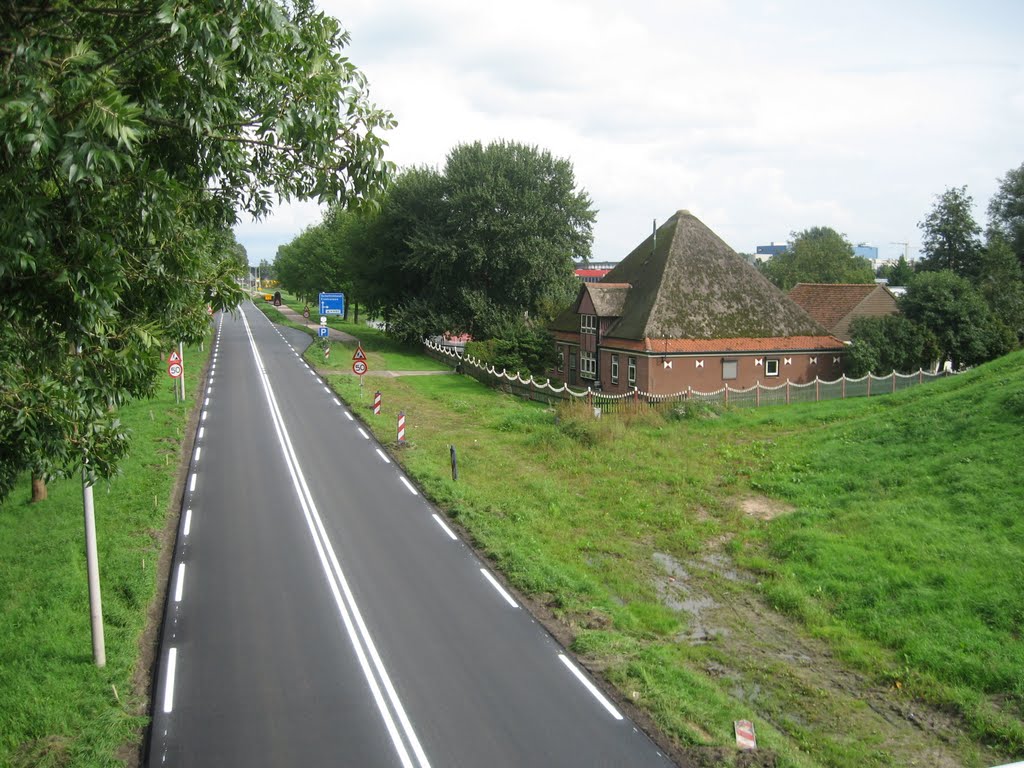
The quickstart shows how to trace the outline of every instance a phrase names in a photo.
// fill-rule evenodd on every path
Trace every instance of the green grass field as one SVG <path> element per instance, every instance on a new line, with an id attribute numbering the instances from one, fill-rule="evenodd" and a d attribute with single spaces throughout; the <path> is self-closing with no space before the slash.
<path id="1" fill-rule="evenodd" d="M 756 666 L 730 656 L 738 643 L 683 644 L 691 616 L 666 604 L 658 590 L 663 576 L 651 553 L 698 568 L 709 552 L 742 566 L 751 579 L 736 581 L 708 574 L 715 597 L 727 603 L 753 594 L 758 603 L 796 620 L 795 626 L 850 666 L 881 700 L 908 707 L 920 702 L 948 715 L 967 735 L 954 739 L 949 764 L 978 764 L 1024 752 L 1021 718 L 1024 699 L 1024 592 L 1019 587 L 1024 559 L 1024 524 L 1018 512 L 1024 489 L 1019 453 L 1024 441 L 1024 354 L 1019 353 L 968 374 L 881 398 L 727 412 L 713 418 L 667 418 L 651 413 L 591 419 L 583 409 L 547 408 L 493 392 L 467 377 L 405 378 L 381 381 L 384 414 L 374 417 L 351 376 L 331 381 L 384 442 L 395 443 L 395 413 L 405 411 L 409 445 L 395 452 L 407 469 L 523 593 L 568 628 L 575 650 L 684 745 L 729 744 L 732 720 L 751 715 L 751 702 L 736 698 L 737 680 L 757 680 L 760 743 L 777 751 L 782 765 L 908 765 L 928 744 L 897 728 L 887 738 L 873 736 L 871 715 L 853 694 L 844 698 L 820 689 L 774 662 Z M 743 512 L 743 500 L 766 497 L 784 512 L 768 520 Z M 819 711 L 844 724 L 825 729 L 812 722 L 815 695 L 823 698 Z M 458 449 L 460 480 L 450 478 L 448 445 Z M 724 686 L 701 672 L 714 666 L 729 669 Z M 755 641 L 744 652 L 761 653 Z"/>
<path id="2" fill-rule="evenodd" d="M 121 420 L 133 433 L 132 449 L 119 477 L 94 487 L 107 666 L 100 670 L 93 665 L 85 557 L 81 481 L 75 478 L 50 482 L 47 500 L 30 506 L 28 475 L 0 509 L 0 766 L 111 766 L 123 764 L 117 757 L 122 745 L 138 743 L 149 704 L 133 695 L 132 680 L 139 655 L 139 638 L 146 624 L 147 609 L 155 593 L 157 560 L 191 401 L 176 405 L 169 378 L 165 380 L 153 400 L 134 403 L 122 409 Z M 186 364 L 187 390 L 194 393 L 201 365 Z M 198 350 L 186 350 L 185 361 L 206 359 Z"/>

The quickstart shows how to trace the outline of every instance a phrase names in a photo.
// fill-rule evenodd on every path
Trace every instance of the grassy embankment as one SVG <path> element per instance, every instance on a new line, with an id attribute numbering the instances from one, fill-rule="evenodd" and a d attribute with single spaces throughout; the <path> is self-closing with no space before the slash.
<path id="1" fill-rule="evenodd" d="M 1019 353 L 968 374 L 886 397 L 731 412 L 709 419 L 672 419 L 648 413 L 593 421 L 581 411 L 547 409 L 490 391 L 466 377 L 406 377 L 372 382 L 383 394 L 384 414 L 373 418 L 353 376 L 332 376 L 331 383 L 386 443 L 393 443 L 395 413 L 406 412 L 409 445 L 396 453 L 409 472 L 495 562 L 513 585 L 570 630 L 574 649 L 683 745 L 729 745 L 733 720 L 753 716 L 762 746 L 776 751 L 781 765 L 886 765 L 928 761 L 929 728 L 874 716 L 856 691 L 825 691 L 782 664 L 761 666 L 730 654 L 745 631 L 753 636 L 745 649 L 757 651 L 758 631 L 739 619 L 723 637 L 696 644 L 684 641 L 690 616 L 667 605 L 657 586 L 666 578 L 652 554 L 695 568 L 712 550 L 743 566 L 752 579 L 713 578 L 709 582 L 719 600 L 739 602 L 745 594 L 787 615 L 805 636 L 827 640 L 825 657 L 838 656 L 884 706 L 903 711 L 931 704 L 936 712 L 951 711 L 968 733 L 938 738 L 947 764 L 980 764 L 1024 751 L 1024 648 L 1020 634 L 1024 616 L 1024 523 L 1018 511 L 1024 488 L 1019 456 L 1024 440 L 1024 354 Z M 764 494 L 791 505 L 788 512 L 766 521 L 743 512 L 741 501 Z M 448 444 L 458 449 L 460 480 L 450 479 Z M 745 673 L 756 694 L 737 697 Z M 336 348 L 331 360 L 349 358 Z"/>
<path id="2" fill-rule="evenodd" d="M 121 420 L 133 433 L 131 453 L 117 479 L 98 482 L 94 490 L 107 666 L 100 670 L 93 665 L 84 540 L 81 483 L 77 478 L 51 481 L 46 502 L 28 504 L 29 477 L 25 476 L 0 510 L 0 766 L 112 766 L 122 764 L 118 751 L 138 743 L 149 704 L 133 695 L 132 682 L 140 652 L 139 639 L 147 620 L 147 610 L 155 593 L 162 534 L 179 463 L 181 444 L 205 355 L 194 349 L 185 351 L 187 402 L 176 405 L 169 377 L 160 382 L 156 398 L 131 404 L 121 410 Z"/>

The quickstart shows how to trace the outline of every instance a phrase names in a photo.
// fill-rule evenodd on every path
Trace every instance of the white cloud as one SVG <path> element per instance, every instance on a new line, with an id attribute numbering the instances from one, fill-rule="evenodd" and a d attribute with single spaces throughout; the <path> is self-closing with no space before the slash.
<path id="1" fill-rule="evenodd" d="M 1024 113 L 1024 75 L 1015 32 L 1024 27 L 1024 5 L 1006 0 L 983 0 L 970 4 L 916 0 L 835 5 L 793 0 L 770 2 L 695 0 L 527 0 L 511 5 L 454 0 L 334 1 L 323 3 L 352 33 L 351 59 L 369 76 L 374 100 L 394 112 L 400 123 L 390 136 L 390 158 L 401 165 L 439 165 L 457 143 L 505 138 L 535 144 L 573 162 L 578 183 L 589 192 L 599 213 L 595 233 L 594 259 L 620 259 L 648 234 L 652 217 L 661 221 L 680 207 L 692 210 L 736 249 L 744 251 L 814 225 L 834 226 L 855 241 L 873 242 L 885 254 L 902 252 L 890 241 L 918 241 L 917 224 L 946 186 L 967 184 L 977 203 L 979 221 L 1000 175 L 1024 162 L 1018 132 Z M 239 229 L 239 239 L 272 253 L 316 218 L 315 207 L 287 208 L 268 222 Z"/>

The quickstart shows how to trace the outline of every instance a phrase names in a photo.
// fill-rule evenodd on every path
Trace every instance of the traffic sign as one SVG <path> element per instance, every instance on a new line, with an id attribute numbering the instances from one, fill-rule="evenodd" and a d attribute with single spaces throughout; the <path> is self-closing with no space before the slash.
<path id="1" fill-rule="evenodd" d="M 321 315 L 335 315 L 339 316 L 344 315 L 344 293 L 319 293 L 319 306 Z"/>
<path id="2" fill-rule="evenodd" d="M 174 378 L 178 378 L 182 375 L 183 369 L 180 363 L 175 362 L 168 365 L 168 373 L 170 377 Z"/>
<path id="3" fill-rule="evenodd" d="M 320 320 L 320 325 L 322 326 L 326 326 L 327 324 L 327 317 L 323 315 L 321 315 Z"/>
<path id="4" fill-rule="evenodd" d="M 309 319 L 310 315 L 309 308 L 305 307 L 303 311 L 303 316 L 305 319 Z"/>
<path id="5" fill-rule="evenodd" d="M 327 338 L 329 335 L 329 329 L 325 326 L 320 326 L 318 329 L 318 337 L 323 338 Z"/>
<path id="6" fill-rule="evenodd" d="M 357 348 L 353 355 L 353 360 L 366 360 L 366 355 L 363 349 L 360 344 L 357 344 Z"/>
<path id="7" fill-rule="evenodd" d="M 167 361 L 171 364 L 177 363 L 181 363 L 182 359 L 180 355 L 179 355 L 177 351 L 172 351 Z"/>
<path id="8" fill-rule="evenodd" d="M 352 368 L 354 373 L 360 376 L 364 375 L 368 371 L 368 367 L 365 361 L 358 360 L 353 363 Z"/>

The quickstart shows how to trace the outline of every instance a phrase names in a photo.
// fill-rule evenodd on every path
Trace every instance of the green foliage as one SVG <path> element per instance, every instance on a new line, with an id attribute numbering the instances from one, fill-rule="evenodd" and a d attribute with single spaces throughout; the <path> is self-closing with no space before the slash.
<path id="1" fill-rule="evenodd" d="M 0 49 L 5 52 L 4 77 L 0 86 L 0 170 L 5 192 L 0 198 L 0 496 L 6 495 L 18 471 L 27 467 L 47 475 L 73 471 L 87 459 L 90 473 L 110 477 L 128 447 L 115 411 L 123 402 L 152 393 L 162 354 L 173 342 L 198 340 L 209 322 L 205 307 L 232 308 L 242 297 L 237 282 L 246 256 L 229 231 L 240 209 L 259 216 L 269 211 L 272 194 L 335 201 L 357 199 L 378 190 L 389 167 L 381 159 L 383 143 L 376 133 L 394 120 L 368 103 L 364 77 L 341 53 L 348 38 L 335 21 L 306 6 L 270 0 L 207 0 L 185 4 L 149 3 L 130 11 L 112 0 L 84 4 L 58 0 L 41 9 L 19 3 L 0 10 Z"/>
<path id="2" fill-rule="evenodd" d="M 788 290 L 800 282 L 811 283 L 868 283 L 873 281 L 874 275 L 868 260 L 854 255 L 852 247 L 843 235 L 828 227 L 813 227 L 798 233 L 792 233 L 792 242 L 786 251 L 773 257 L 764 264 L 762 271 L 779 289 Z"/>
<path id="3" fill-rule="evenodd" d="M 860 317 L 853 320 L 850 327 L 852 343 L 847 352 L 846 361 L 846 374 L 857 379 L 870 372 L 879 375 L 885 375 L 893 371 L 908 373 L 933 366 L 939 355 L 938 343 L 930 331 L 916 324 L 902 315 L 888 315 L 879 317 Z"/>
<path id="4" fill-rule="evenodd" d="M 914 274 L 914 268 L 902 254 L 895 264 L 887 264 L 879 267 L 875 275 L 880 278 L 886 278 L 889 286 L 906 286 Z"/>
<path id="5" fill-rule="evenodd" d="M 981 246 L 980 235 L 981 229 L 972 216 L 973 200 L 966 190 L 966 186 L 949 188 L 937 198 L 935 206 L 918 226 L 922 231 L 922 250 L 925 256 L 919 264 L 920 269 L 935 271 L 949 270 L 961 277 L 973 279 L 978 275 Z"/>
<path id="6" fill-rule="evenodd" d="M 1024 339 L 1024 268 L 1002 235 L 994 232 L 990 236 L 980 258 L 979 274 L 976 281 L 976 285 L 987 302 L 995 318 L 1019 341 Z"/>
<path id="7" fill-rule="evenodd" d="M 500 370 L 542 376 L 555 366 L 555 346 L 551 335 L 546 328 L 537 324 L 513 321 L 494 330 L 495 336 L 485 341 L 472 341 L 467 344 L 465 352 Z"/>
<path id="8" fill-rule="evenodd" d="M 989 233 L 1000 235 L 1008 244 L 1024 268 L 1024 163 L 1017 168 L 1010 170 L 1000 181 L 998 190 L 989 203 L 988 209 L 989 221 Z"/>
<path id="9" fill-rule="evenodd" d="M 900 299 L 900 308 L 907 319 L 919 325 L 934 336 L 942 360 L 951 360 L 955 369 L 963 366 L 973 366 L 1004 354 L 1012 348 L 1015 340 L 1004 326 L 996 320 L 981 294 L 968 280 L 948 270 L 936 272 L 919 272 L 910 282 L 906 295 Z"/>

